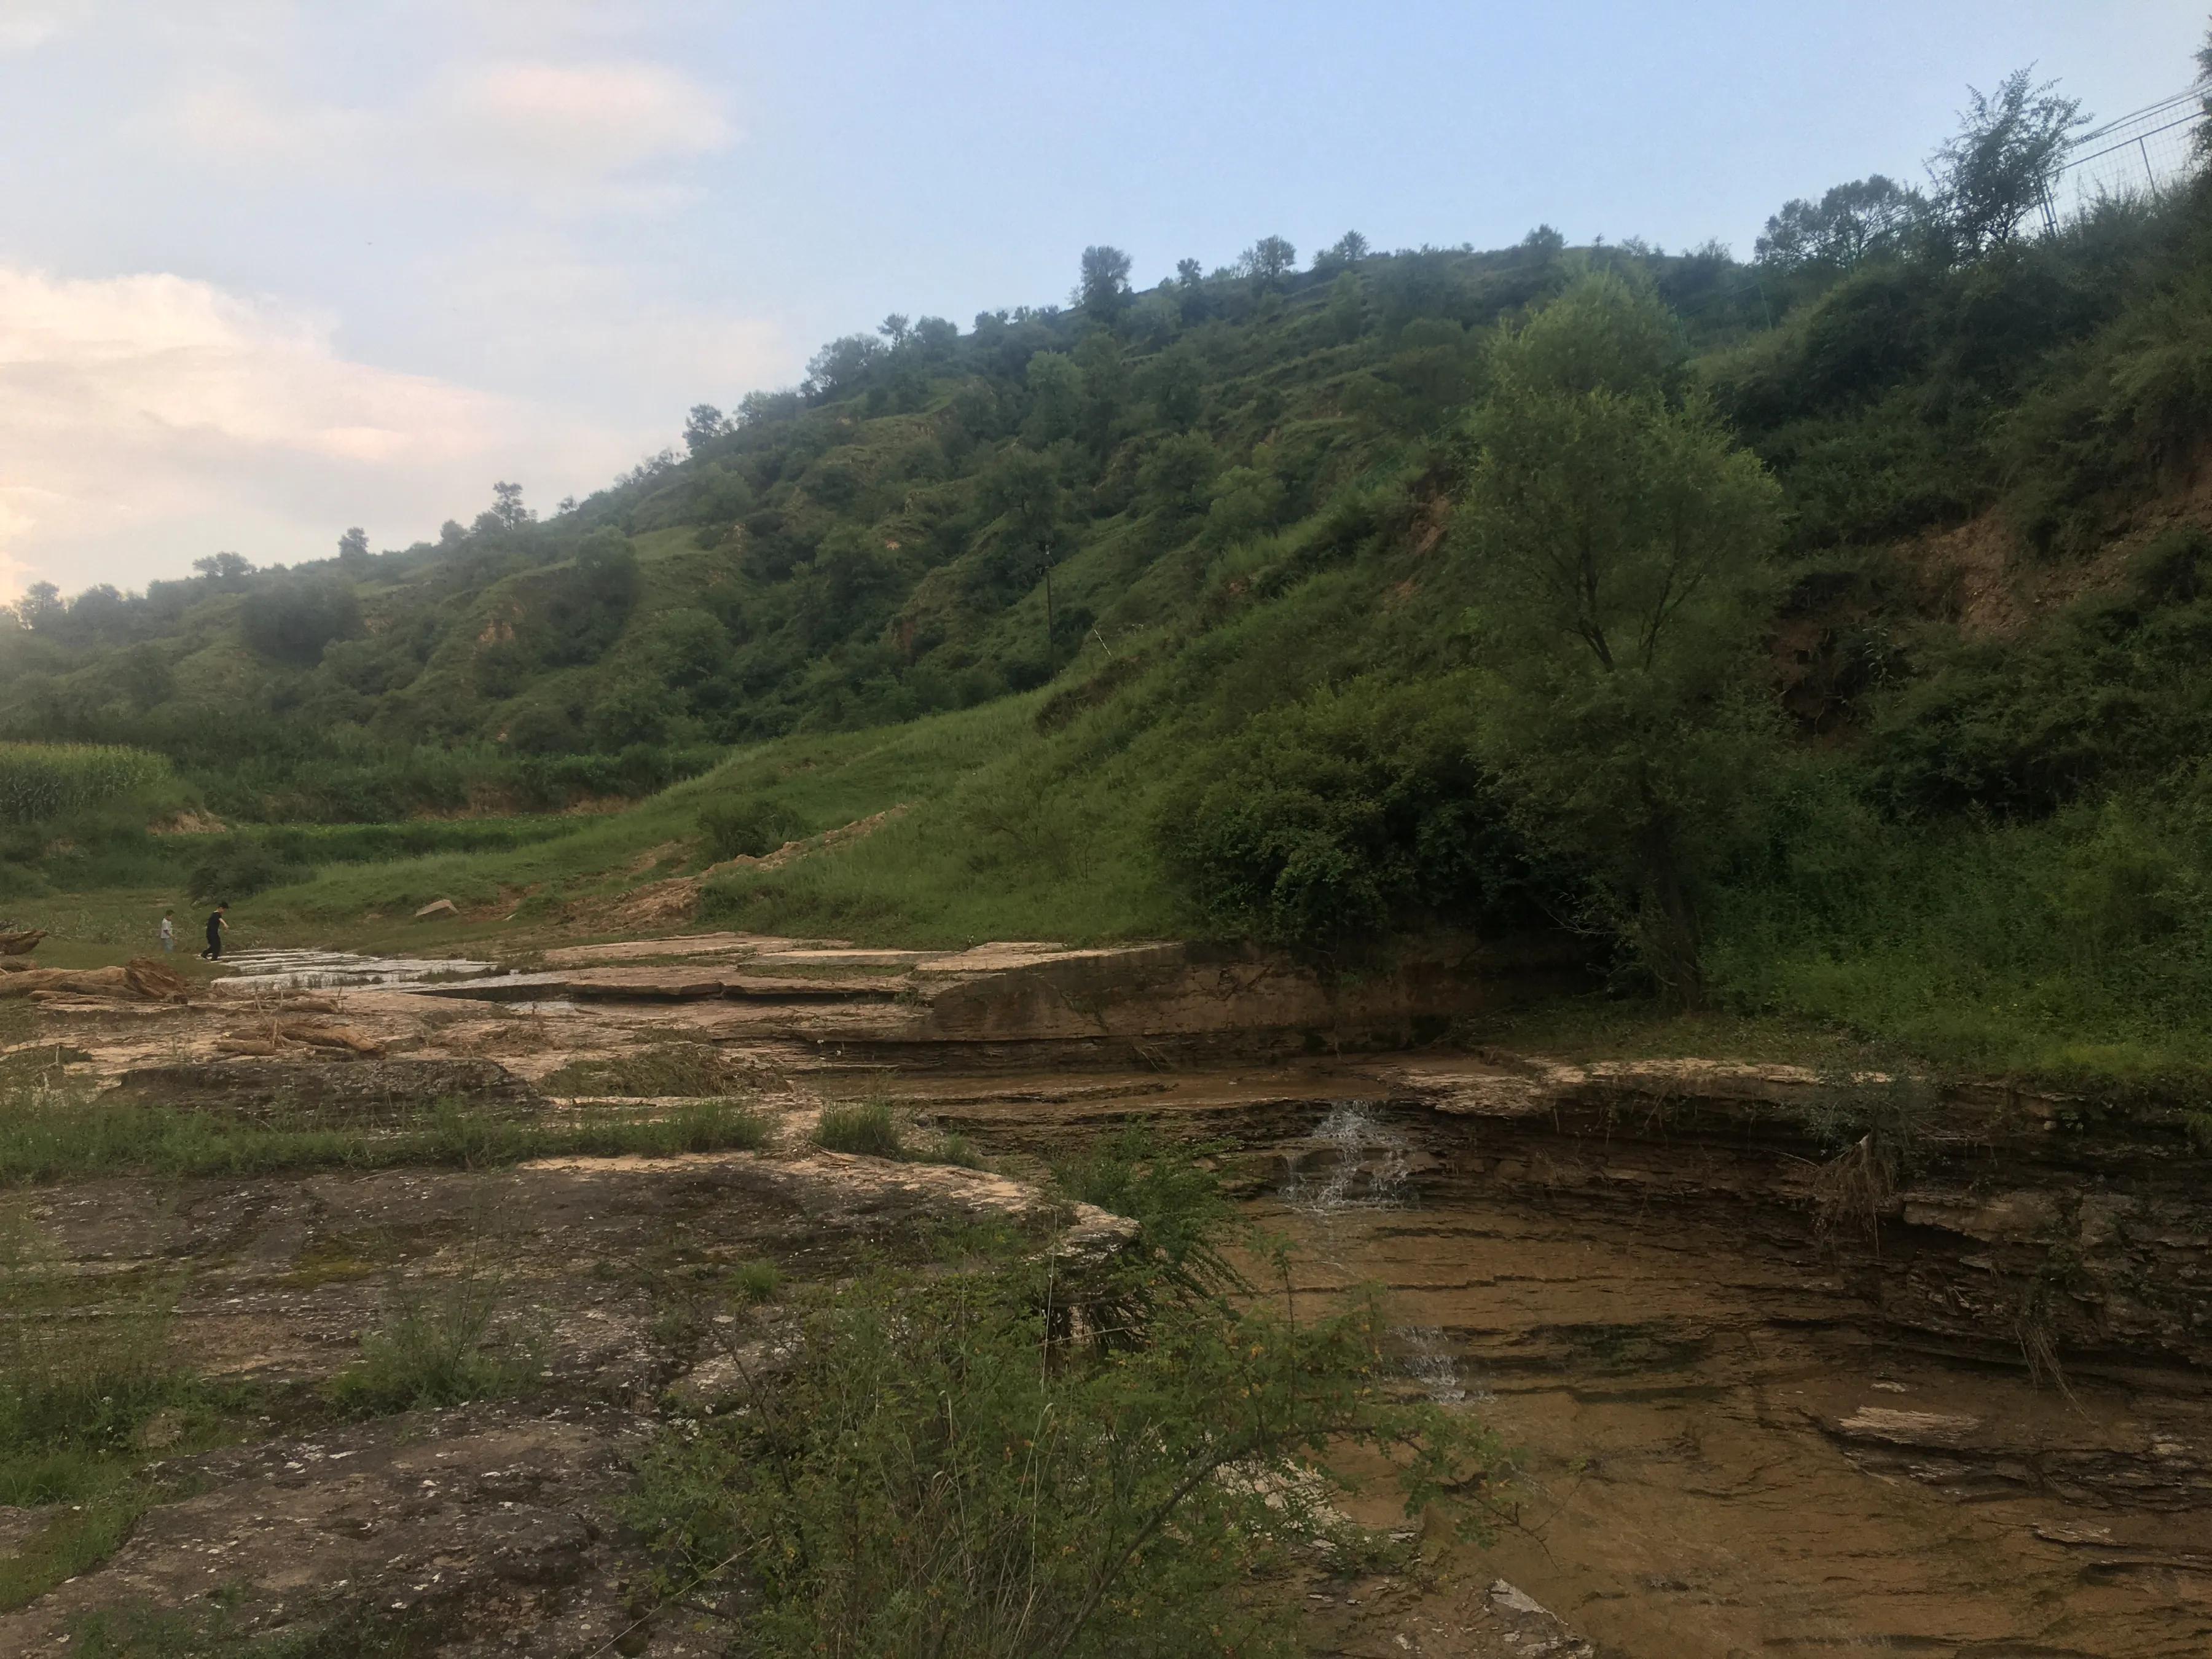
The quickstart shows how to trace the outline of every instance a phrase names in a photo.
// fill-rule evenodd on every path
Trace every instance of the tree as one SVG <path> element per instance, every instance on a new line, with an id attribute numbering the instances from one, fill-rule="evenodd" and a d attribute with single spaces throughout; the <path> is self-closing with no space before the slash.
<path id="1" fill-rule="evenodd" d="M 535 520 L 536 514 L 523 504 L 523 487 L 520 484 L 501 481 L 493 485 L 494 503 L 489 512 L 499 528 L 512 531 Z"/>
<path id="2" fill-rule="evenodd" d="M 1081 257 L 1079 284 L 1074 297 L 1082 308 L 1097 321 L 1110 325 L 1121 314 L 1129 301 L 1131 259 L 1127 252 L 1104 244 L 1086 246 Z"/>
<path id="3" fill-rule="evenodd" d="M 1795 198 L 1768 220 L 1753 248 L 1759 263 L 1785 270 L 1812 265 L 1847 271 L 1868 258 L 1900 251 L 1913 227 L 1923 220 L 1929 207 L 1921 194 L 1878 174 L 1829 188 L 1817 203 Z"/>
<path id="4" fill-rule="evenodd" d="M 214 586 L 228 587 L 239 583 L 254 569 L 250 562 L 234 552 L 224 551 L 195 560 L 192 565 L 193 570 Z"/>
<path id="5" fill-rule="evenodd" d="M 1366 238 L 1356 231 L 1347 231 L 1338 241 L 1316 254 L 1312 268 L 1317 272 L 1348 270 L 1367 256 L 1370 249 Z"/>
<path id="6" fill-rule="evenodd" d="M 839 337 L 825 344 L 809 362 L 803 389 L 807 399 L 817 403 L 854 392 L 883 355 L 884 348 L 878 339 L 866 335 L 855 334 Z"/>
<path id="7" fill-rule="evenodd" d="M 1083 414 L 1084 374 L 1073 359 L 1061 352 L 1040 352 L 1029 359 L 1024 375 L 1030 401 L 1030 411 L 1023 428 L 1025 441 L 1040 449 L 1076 433 Z"/>
<path id="8" fill-rule="evenodd" d="M 2203 116 L 2193 135 L 2196 150 L 2200 157 L 2212 156 L 2212 30 L 2208 30 L 2206 40 L 2194 55 L 2199 83 L 2207 87 L 2199 104 Z"/>
<path id="9" fill-rule="evenodd" d="M 728 434 L 733 428 L 720 410 L 713 404 L 702 403 L 692 407 L 688 414 L 683 434 L 688 453 L 696 457 L 714 441 Z"/>
<path id="10" fill-rule="evenodd" d="M 1204 271 L 1200 262 L 1195 258 L 1187 258 L 1177 260 L 1176 268 L 1177 283 L 1184 289 L 1195 289 L 1204 281 Z"/>
<path id="11" fill-rule="evenodd" d="M 15 608 L 22 628 L 38 631 L 52 631 L 67 615 L 67 607 L 56 584 L 44 580 L 29 585 Z"/>
<path id="12" fill-rule="evenodd" d="M 368 539 L 364 528 L 355 526 L 344 531 L 338 540 L 338 555 L 341 559 L 356 562 L 369 556 Z"/>
<path id="13" fill-rule="evenodd" d="M 1365 329 L 1366 310 L 1364 289 L 1360 276 L 1350 268 L 1343 270 L 1332 283 L 1327 316 L 1329 334 L 1340 343 L 1348 343 L 1358 338 Z"/>
<path id="14" fill-rule="evenodd" d="M 1492 392 L 1469 423 L 1477 457 L 1465 503 L 1488 687 L 1478 719 L 1480 748 L 1503 780 L 1516 822 L 1534 844 L 1578 861 L 1590 872 L 1596 916 L 1623 938 L 1669 999 L 1692 1005 L 1703 996 L 1701 904 L 1771 764 L 1774 717 L 1756 665 L 1768 555 L 1778 539 L 1779 491 L 1756 459 L 1738 449 L 1701 395 L 1671 393 L 1674 325 L 1662 309 L 1614 276 L 1586 278 L 1494 346 Z"/>
<path id="15" fill-rule="evenodd" d="M 2012 242 L 2029 214 L 2047 199 L 2063 167 L 2072 133 L 2087 122 L 2077 100 L 2055 95 L 2056 81 L 2033 85 L 2026 67 L 2006 76 L 1992 96 L 1969 87 L 1969 106 L 1960 113 L 1960 131 L 1936 151 L 1929 164 L 1937 208 L 1960 254 L 1971 259 Z"/>
<path id="16" fill-rule="evenodd" d="M 1518 246 L 1522 251 L 1547 260 L 1559 255 L 1566 247 L 1564 234 L 1547 222 L 1540 224 L 1526 234 Z"/>
<path id="17" fill-rule="evenodd" d="M 1262 288 L 1273 287 L 1295 267 L 1297 255 L 1295 246 L 1282 237 L 1271 235 L 1262 238 L 1240 257 L 1238 270 Z"/>
<path id="18" fill-rule="evenodd" d="M 247 594 L 240 615 L 248 646 L 263 657 L 302 668 L 315 665 L 329 643 L 359 634 L 362 626 L 362 609 L 350 585 L 332 577 L 305 579 L 289 576 L 264 580 Z"/>
<path id="19" fill-rule="evenodd" d="M 896 351 L 904 346 L 911 336 L 912 329 L 909 319 L 905 313 L 888 313 L 876 331 L 888 343 L 890 349 Z"/>

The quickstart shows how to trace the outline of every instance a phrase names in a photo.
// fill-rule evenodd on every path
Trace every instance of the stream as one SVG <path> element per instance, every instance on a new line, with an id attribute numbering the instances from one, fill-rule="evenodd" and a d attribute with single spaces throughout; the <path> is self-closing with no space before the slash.
<path id="1" fill-rule="evenodd" d="M 1473 1132 L 1338 1100 L 1307 1137 L 1284 1149 L 1278 1175 L 1250 1212 L 1301 1244 L 1300 1296 L 1372 1282 L 1386 1287 L 1406 1322 L 1398 1332 L 1405 1374 L 1441 1405 L 1481 1413 L 1523 1459 L 1517 1520 L 1462 1566 L 1522 1586 L 1607 1654 L 1626 1659 L 1705 1659 L 1798 1652 L 1978 1655 L 1984 1659 L 2176 1659 L 2212 1652 L 2212 1544 L 2202 1502 L 2142 1478 L 2105 1480 L 2099 1471 L 2194 1458 L 2211 1423 L 2201 1398 L 2165 1393 L 2157 1379 L 2078 1376 L 2038 1389 L 2022 1370 L 1885 1337 L 1878 1322 L 1849 1315 L 1837 1276 L 1814 1269 L 1739 1211 L 1504 1191 L 1473 1176 Z M 1378 1501 L 1362 1519 L 1404 1523 Z"/>

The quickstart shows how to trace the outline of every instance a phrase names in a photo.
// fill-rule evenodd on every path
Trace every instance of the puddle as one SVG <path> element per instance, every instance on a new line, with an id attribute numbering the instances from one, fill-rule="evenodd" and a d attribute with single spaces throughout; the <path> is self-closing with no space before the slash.
<path id="1" fill-rule="evenodd" d="M 404 986 L 486 975 L 499 971 L 495 963 L 458 958 L 419 958 L 371 956 L 343 951 L 296 949 L 227 951 L 222 964 L 234 971 L 222 983 L 233 991 L 274 991 Z"/>

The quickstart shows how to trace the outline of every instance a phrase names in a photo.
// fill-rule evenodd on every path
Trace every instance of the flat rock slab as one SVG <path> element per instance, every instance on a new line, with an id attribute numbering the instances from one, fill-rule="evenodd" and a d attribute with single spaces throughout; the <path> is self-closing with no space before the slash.
<path id="1" fill-rule="evenodd" d="M 490 1407 L 397 1418 L 302 1440 L 282 1440 L 181 1460 L 167 1470 L 196 1492 L 147 1514 L 118 1555 L 19 1612 L 0 1616 L 0 1652 L 64 1653 L 72 1623 L 89 1613 L 133 1605 L 212 1610 L 210 1591 L 233 1603 L 232 1628 L 269 1632 L 335 1622 L 417 1621 L 440 1632 L 437 1651 L 477 1651 L 474 1641 L 544 1656 L 604 1653 L 635 1623 L 621 1586 L 644 1565 L 625 1547 L 615 1506 L 647 1422 L 623 1413 L 597 1410 L 553 1419 Z M 708 1652 L 673 1625 L 639 1631 L 622 1651 L 667 1656 Z"/>

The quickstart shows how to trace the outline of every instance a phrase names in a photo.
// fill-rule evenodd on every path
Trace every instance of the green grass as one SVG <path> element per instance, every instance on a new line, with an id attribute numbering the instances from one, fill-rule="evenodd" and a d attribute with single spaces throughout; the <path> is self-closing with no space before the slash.
<path id="1" fill-rule="evenodd" d="M 540 1157 L 644 1155 L 759 1149 L 771 1133 L 767 1120 L 742 1105 L 720 1100 L 702 1102 L 670 1115 L 614 1111 L 577 1121 L 531 1122 L 490 1120 L 448 1103 L 425 1106 L 396 1128 L 264 1127 L 196 1111 L 96 1101 L 19 1099 L 0 1105 L 0 1185 L 78 1179 L 109 1174 L 237 1176 L 310 1169 L 384 1169 L 415 1165 L 472 1168 L 497 1167 Z"/>
<path id="2" fill-rule="evenodd" d="M 332 1405 L 348 1416 L 366 1417 L 417 1409 L 446 1407 L 479 1400 L 513 1397 L 532 1390 L 538 1380 L 541 1360 L 532 1334 L 502 1315 L 501 1284 L 492 1275 L 471 1272 L 432 1285 L 405 1285 L 383 1325 L 362 1337 L 361 1358 L 331 1379 L 324 1392 Z"/>
<path id="3" fill-rule="evenodd" d="M 720 1051 L 708 1043 L 665 1042 L 607 1059 L 572 1061 L 539 1080 L 541 1091 L 555 1097 L 707 1097 L 729 1094 L 734 1079 L 731 1066 Z"/>
<path id="4" fill-rule="evenodd" d="M 908 1154 L 902 1127 L 891 1108 L 884 1102 L 866 1102 L 823 1107 L 815 1132 L 816 1143 L 827 1151 L 890 1159 L 901 1158 Z"/>

